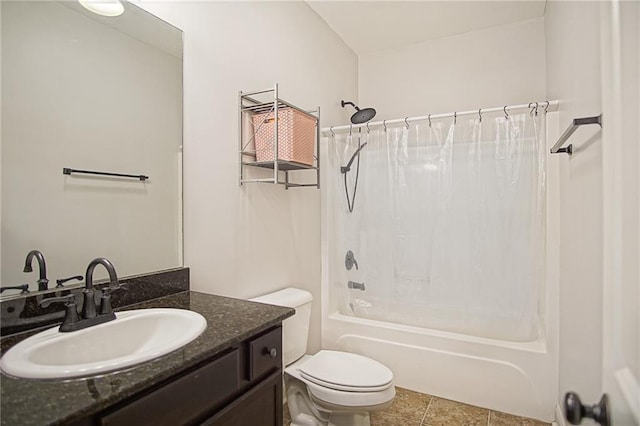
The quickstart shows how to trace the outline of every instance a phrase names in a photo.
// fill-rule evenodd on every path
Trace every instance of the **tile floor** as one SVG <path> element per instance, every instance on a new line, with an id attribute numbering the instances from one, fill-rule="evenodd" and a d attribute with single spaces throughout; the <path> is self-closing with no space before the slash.
<path id="1" fill-rule="evenodd" d="M 519 417 L 504 413 L 468 405 L 461 403 L 411 391 L 402 388 L 396 387 L 397 394 L 391 407 L 371 414 L 371 426 L 495 426 L 548 426 L 548 424 L 536 420 Z M 285 404 L 284 411 L 284 425 L 288 426 L 290 422 L 289 412 Z"/>

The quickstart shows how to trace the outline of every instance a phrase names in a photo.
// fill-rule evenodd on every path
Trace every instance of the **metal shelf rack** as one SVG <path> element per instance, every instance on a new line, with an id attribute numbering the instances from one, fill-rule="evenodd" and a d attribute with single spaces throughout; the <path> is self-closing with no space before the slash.
<path id="1" fill-rule="evenodd" d="M 270 183 L 284 185 L 286 189 L 297 187 L 320 187 L 320 168 L 319 151 L 320 129 L 319 123 L 320 115 L 320 107 L 312 111 L 307 111 L 279 98 L 278 93 L 278 84 L 272 88 L 250 92 L 239 92 L 238 97 L 239 109 L 238 107 L 239 161 L 240 174 L 239 181 L 240 186 L 246 183 Z M 316 125 L 313 165 L 305 164 L 278 158 L 278 112 L 290 108 L 294 109 L 313 119 Z M 250 130 L 251 116 L 255 114 L 267 113 L 273 112 L 274 140 L 274 161 L 256 161 L 255 133 Z M 290 181 L 289 172 L 315 170 L 315 183 L 297 183 Z M 268 173 L 265 169 L 273 171 Z"/>

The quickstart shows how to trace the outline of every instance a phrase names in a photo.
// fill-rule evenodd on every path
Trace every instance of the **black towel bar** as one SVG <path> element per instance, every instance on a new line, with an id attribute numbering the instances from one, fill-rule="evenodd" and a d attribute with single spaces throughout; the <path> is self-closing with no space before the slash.
<path id="1" fill-rule="evenodd" d="M 119 177 L 128 177 L 138 179 L 143 182 L 150 178 L 149 176 L 143 175 L 139 175 L 125 174 L 106 172 L 92 171 L 75 169 L 67 168 L 63 168 L 63 175 L 70 175 L 73 173 L 90 174 L 95 175 L 99 175 Z"/>
<path id="2" fill-rule="evenodd" d="M 579 118 L 573 119 L 571 124 L 554 145 L 550 151 L 552 154 L 561 153 L 566 153 L 571 155 L 573 151 L 572 144 L 570 144 L 566 147 L 562 149 L 562 146 L 570 137 L 575 131 L 579 127 L 584 125 L 597 124 L 602 128 L 602 114 L 591 117 Z"/>

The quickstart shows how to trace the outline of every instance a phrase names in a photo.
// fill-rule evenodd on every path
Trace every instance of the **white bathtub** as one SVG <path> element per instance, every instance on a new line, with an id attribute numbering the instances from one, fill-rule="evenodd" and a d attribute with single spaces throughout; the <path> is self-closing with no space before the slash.
<path id="1" fill-rule="evenodd" d="M 365 355 L 382 362 L 393 370 L 395 385 L 416 391 L 492 409 L 552 422 L 557 398 L 555 357 L 550 355 L 544 338 L 529 342 L 521 343 L 496 340 L 359 318 L 345 315 L 336 312 L 326 316 L 323 321 L 322 344 L 324 348 L 342 350 Z"/>
<path id="2" fill-rule="evenodd" d="M 336 286 L 346 282 L 343 277 L 330 278 L 344 269 L 338 262 L 337 269 L 331 269 L 330 260 L 336 249 L 329 236 L 333 226 L 331 197 L 327 197 L 326 190 L 322 194 L 322 289 L 321 328 L 323 348 L 349 351 L 365 355 L 382 362 L 393 370 L 395 384 L 401 387 L 479 406 L 549 422 L 553 421 L 558 399 L 558 376 L 559 256 L 559 166 L 557 158 L 547 155 L 547 237 L 546 242 L 547 268 L 545 289 L 542 293 L 540 316 L 543 322 L 537 340 L 525 342 L 514 342 L 360 318 L 338 313 L 336 307 L 344 302 Z M 560 135 L 558 112 L 550 112 L 547 116 L 547 140 L 549 147 Z M 322 175 L 324 188 L 328 188 L 331 183 L 326 173 Z M 328 160 L 327 143 L 321 146 L 323 159 Z"/>

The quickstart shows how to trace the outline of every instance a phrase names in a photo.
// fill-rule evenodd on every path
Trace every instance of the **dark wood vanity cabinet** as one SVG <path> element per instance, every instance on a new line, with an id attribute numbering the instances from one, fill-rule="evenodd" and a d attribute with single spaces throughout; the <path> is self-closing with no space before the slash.
<path id="1" fill-rule="evenodd" d="M 207 361 L 104 411 L 84 424 L 113 425 L 195 425 L 200 424 L 220 426 L 282 425 L 282 361 L 281 351 L 282 329 L 278 326 L 257 334 Z"/>

